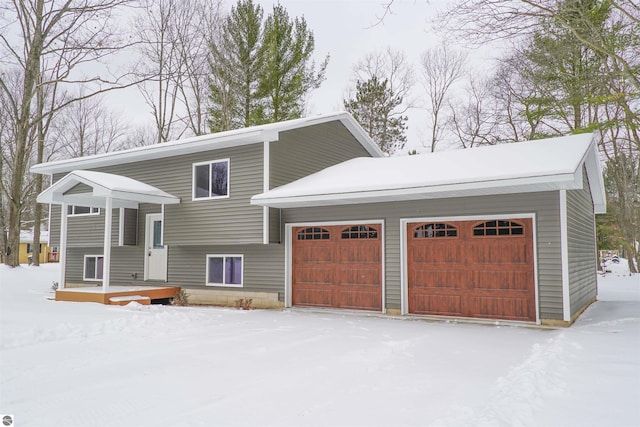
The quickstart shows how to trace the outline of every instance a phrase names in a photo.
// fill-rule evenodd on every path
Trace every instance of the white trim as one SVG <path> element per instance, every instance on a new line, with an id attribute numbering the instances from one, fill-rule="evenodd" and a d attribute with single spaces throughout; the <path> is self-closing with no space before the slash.
<path id="1" fill-rule="evenodd" d="M 120 207 L 122 208 L 119 208 L 118 229 L 118 246 L 124 246 L 124 208 Z"/>
<path id="2" fill-rule="evenodd" d="M 86 275 L 86 262 L 87 258 L 95 258 L 96 260 L 95 266 L 96 270 L 93 275 L 97 275 L 97 264 L 98 266 L 97 259 L 99 258 L 103 258 L 103 278 L 104 278 L 104 255 L 102 254 L 85 254 L 83 257 L 83 281 L 92 281 L 99 282 L 103 280 L 103 279 L 97 278 L 88 278 Z"/>
<path id="3" fill-rule="evenodd" d="M 244 283 L 244 254 L 206 254 L 205 259 L 206 265 L 205 282 L 205 286 L 213 287 L 236 288 L 242 288 Z M 241 279 L 240 284 L 224 284 L 225 276 L 225 263 L 227 258 L 241 258 Z M 208 283 L 209 275 L 209 258 L 223 258 L 223 283 Z"/>
<path id="4" fill-rule="evenodd" d="M 263 142 L 266 139 L 277 142 L 280 132 L 297 129 L 334 121 L 340 121 L 350 132 L 361 146 L 374 157 L 384 157 L 382 152 L 349 113 L 342 111 L 331 113 L 264 125 L 193 137 L 161 144 L 157 144 L 120 151 L 72 159 L 55 161 L 31 166 L 30 171 L 34 173 L 49 173 L 68 172 L 75 169 L 90 169 L 117 164 L 122 164 L 186 154 Z"/>
<path id="5" fill-rule="evenodd" d="M 263 153 L 263 192 L 269 191 L 270 187 L 270 141 L 265 141 L 263 145 L 264 146 Z M 266 205 L 263 208 L 263 244 L 269 244 L 269 209 Z"/>
<path id="6" fill-rule="evenodd" d="M 534 272 L 534 293 L 536 312 L 536 318 L 535 323 L 540 325 L 539 290 L 537 249 L 536 240 L 537 242 L 536 213 L 509 213 L 511 214 L 477 215 L 443 216 L 403 218 L 400 219 L 400 226 L 401 230 L 400 235 L 401 245 L 400 249 L 401 275 L 401 315 L 408 315 L 408 287 L 407 254 L 407 224 L 415 222 L 447 222 L 483 220 L 520 219 L 532 219 L 532 225 L 533 252 Z"/>
<path id="7" fill-rule="evenodd" d="M 144 281 L 153 280 L 161 280 L 168 281 L 168 249 L 167 245 L 164 245 L 164 205 L 161 205 L 161 212 L 147 213 L 145 217 L 144 240 L 144 266 L 143 279 Z M 149 279 L 149 256 L 150 246 L 153 246 L 152 233 L 149 232 L 150 221 L 150 217 L 157 218 L 155 217 L 160 217 L 161 225 L 161 243 L 165 252 L 165 262 L 166 270 L 164 279 Z M 152 218 L 151 223 L 154 222 Z"/>
<path id="8" fill-rule="evenodd" d="M 566 190 L 560 190 L 559 194 L 560 212 L 560 232 L 561 260 L 562 282 L 563 314 L 563 321 L 570 321 L 571 317 L 570 302 L 569 275 L 568 244 L 567 200 Z"/>
<path id="9" fill-rule="evenodd" d="M 105 200 L 106 205 L 105 210 L 105 218 L 104 241 L 104 251 L 103 274 L 102 286 L 105 293 L 108 291 L 110 283 L 110 272 L 111 250 L 112 219 L 113 212 L 112 203 L 112 197 L 106 197 Z"/>
<path id="10" fill-rule="evenodd" d="M 209 200 L 226 199 L 230 198 L 230 169 L 231 167 L 230 162 L 230 158 L 223 158 L 214 160 L 192 163 L 192 186 L 191 197 L 192 201 L 196 202 Z M 211 165 L 215 163 L 222 163 L 227 162 L 227 194 L 218 196 L 196 197 L 196 167 L 205 165 L 209 165 L 209 194 L 211 194 Z"/>
<path id="11" fill-rule="evenodd" d="M 61 215 L 60 238 L 59 250 L 60 276 L 60 280 L 57 288 L 61 290 L 65 288 L 66 272 L 66 258 L 67 236 L 67 204 L 62 202 L 61 207 Z"/>
<path id="12" fill-rule="evenodd" d="M 381 271 L 382 301 L 382 313 L 386 313 L 386 280 L 385 267 L 386 263 L 385 228 L 385 219 L 354 219 L 356 220 L 336 221 L 310 221 L 291 223 L 285 224 L 285 307 L 292 307 L 292 254 L 293 256 L 292 247 L 292 227 L 319 226 L 352 225 L 366 224 L 377 224 L 381 225 L 381 259 L 382 267 Z"/>

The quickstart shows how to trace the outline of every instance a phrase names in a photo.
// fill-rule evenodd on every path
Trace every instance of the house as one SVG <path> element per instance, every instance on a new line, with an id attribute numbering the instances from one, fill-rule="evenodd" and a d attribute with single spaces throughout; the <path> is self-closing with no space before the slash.
<path id="1" fill-rule="evenodd" d="M 32 264 L 33 244 L 33 230 L 20 230 L 19 261 L 20 264 Z M 49 236 L 47 231 L 42 231 L 40 237 L 40 252 L 39 261 L 40 263 L 57 262 L 57 247 L 49 247 L 48 242 Z"/>
<path id="2" fill-rule="evenodd" d="M 530 322 L 535 324 L 568 325 L 596 298 L 596 257 L 594 213 L 605 212 L 604 187 L 595 143 L 591 134 L 422 155 L 386 158 L 348 113 L 333 113 L 88 157 L 38 164 L 31 171 L 52 175 L 54 184 L 38 196 L 38 201 L 51 204 L 51 241 L 60 246 L 64 287 L 101 284 L 182 286 L 192 303 L 232 304 L 239 299 L 251 299 L 256 307 L 321 307 L 397 314 Z"/>

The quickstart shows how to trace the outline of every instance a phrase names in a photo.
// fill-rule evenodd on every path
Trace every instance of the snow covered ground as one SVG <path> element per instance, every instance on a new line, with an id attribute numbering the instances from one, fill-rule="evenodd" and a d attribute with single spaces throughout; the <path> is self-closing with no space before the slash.
<path id="1" fill-rule="evenodd" d="M 51 264 L 40 267 L 0 268 L 0 414 L 14 414 L 16 426 L 213 426 L 236 425 L 317 426 L 340 425 L 508 426 L 640 426 L 640 277 L 611 274 L 599 279 L 599 302 L 593 304 L 571 328 L 556 330 L 387 318 L 374 316 L 302 311 L 239 311 L 235 309 L 131 305 L 123 307 L 52 301 L 51 282 L 57 279 L 58 266 Z"/>

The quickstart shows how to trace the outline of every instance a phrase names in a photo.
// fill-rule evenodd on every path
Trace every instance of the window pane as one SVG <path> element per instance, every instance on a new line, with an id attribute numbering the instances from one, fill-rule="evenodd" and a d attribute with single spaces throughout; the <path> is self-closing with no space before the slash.
<path id="1" fill-rule="evenodd" d="M 67 212 L 68 215 L 72 215 L 73 213 L 73 207 L 74 209 L 73 205 L 68 205 Z"/>
<path id="2" fill-rule="evenodd" d="M 86 257 L 85 260 L 85 278 L 90 279 L 95 279 L 96 262 L 96 258 L 94 257 Z"/>
<path id="3" fill-rule="evenodd" d="M 153 247 L 156 248 L 163 248 L 161 236 L 162 238 L 162 222 L 160 221 L 154 221 L 153 226 Z"/>
<path id="4" fill-rule="evenodd" d="M 211 163 L 211 197 L 222 196 L 226 196 L 228 192 L 227 184 L 228 182 L 228 163 L 226 162 Z"/>
<path id="5" fill-rule="evenodd" d="M 91 211 L 89 207 L 81 206 L 74 206 L 74 212 L 72 212 L 76 215 L 83 214 L 89 214 Z"/>
<path id="6" fill-rule="evenodd" d="M 208 257 L 209 276 L 207 279 L 207 283 L 214 283 L 223 284 L 223 257 Z"/>
<path id="7" fill-rule="evenodd" d="M 238 285 L 242 283 L 242 257 L 226 257 L 225 260 L 225 284 L 238 284 Z"/>
<path id="8" fill-rule="evenodd" d="M 104 258 L 102 257 L 97 257 L 96 262 L 96 279 L 103 279 L 103 268 Z"/>
<path id="9" fill-rule="evenodd" d="M 195 198 L 208 197 L 210 196 L 209 187 L 209 164 L 205 165 L 200 165 L 195 167 L 195 181 L 194 196 Z"/>

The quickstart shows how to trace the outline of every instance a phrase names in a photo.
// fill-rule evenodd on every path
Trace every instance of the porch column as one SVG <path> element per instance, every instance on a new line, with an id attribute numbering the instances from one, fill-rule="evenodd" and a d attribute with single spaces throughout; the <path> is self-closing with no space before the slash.
<path id="1" fill-rule="evenodd" d="M 112 197 L 106 197 L 105 202 L 105 227 L 104 242 L 103 265 L 103 292 L 107 293 L 109 288 L 110 274 L 110 265 L 111 243 L 112 221 Z"/>
<path id="2" fill-rule="evenodd" d="M 59 253 L 60 275 L 60 279 L 58 285 L 58 289 L 65 289 L 66 271 L 66 257 L 67 235 L 67 214 L 68 204 L 63 202 L 61 205 L 61 211 L 60 234 Z"/>

